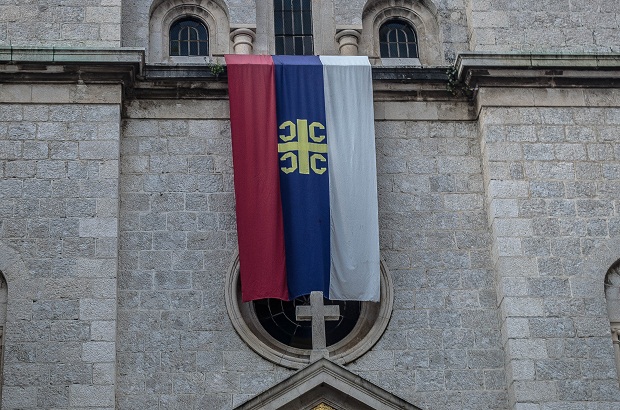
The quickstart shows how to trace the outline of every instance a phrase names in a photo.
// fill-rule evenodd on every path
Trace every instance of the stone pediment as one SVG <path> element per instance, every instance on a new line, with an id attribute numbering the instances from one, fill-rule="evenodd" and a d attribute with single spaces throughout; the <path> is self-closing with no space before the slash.
<path id="1" fill-rule="evenodd" d="M 239 406 L 235 410 L 302 410 L 325 409 L 344 410 L 388 410 L 392 409 L 409 410 L 420 410 L 419 408 L 388 392 L 342 367 L 326 359 L 320 359 L 294 374 L 290 377 Z"/>

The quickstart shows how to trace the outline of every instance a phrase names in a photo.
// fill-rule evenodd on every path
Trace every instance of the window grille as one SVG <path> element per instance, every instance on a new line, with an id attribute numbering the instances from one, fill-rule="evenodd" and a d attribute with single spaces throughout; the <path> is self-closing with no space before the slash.
<path id="1" fill-rule="evenodd" d="M 296 306 L 310 305 L 310 296 L 306 295 L 291 301 L 284 301 L 276 299 L 262 299 L 253 302 L 257 318 L 265 330 L 274 338 L 285 345 L 301 349 L 312 349 L 312 321 L 297 321 L 296 316 Z M 338 320 L 325 322 L 326 345 L 330 346 L 344 339 L 350 333 L 357 323 L 361 310 L 361 302 L 355 301 L 332 301 L 324 298 L 324 305 L 339 305 L 340 316 Z"/>
<path id="2" fill-rule="evenodd" d="M 383 58 L 418 58 L 417 36 L 412 26 L 407 22 L 400 20 L 390 20 L 382 25 L 379 31 L 380 49 L 380 56 Z"/>
<path id="3" fill-rule="evenodd" d="M 313 49 L 312 15 L 311 0 L 274 0 L 274 23 L 276 54 L 293 55 L 313 55 Z"/>
<path id="4" fill-rule="evenodd" d="M 203 23 L 196 19 L 181 19 L 172 24 L 170 31 L 170 56 L 209 56 L 208 43 L 208 32 L 206 27 Z"/>

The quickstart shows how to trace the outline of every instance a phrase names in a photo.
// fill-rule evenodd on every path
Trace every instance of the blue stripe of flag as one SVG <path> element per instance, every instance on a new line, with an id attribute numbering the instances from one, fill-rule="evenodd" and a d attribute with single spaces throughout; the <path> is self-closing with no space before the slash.
<path id="1" fill-rule="evenodd" d="M 279 128 L 278 136 L 280 167 L 280 185 L 284 223 L 287 276 L 290 299 L 308 294 L 312 291 L 322 291 L 328 298 L 330 273 L 330 220 L 329 197 L 329 176 L 327 170 L 327 136 L 325 130 L 326 121 L 323 79 L 323 69 L 320 59 L 315 56 L 274 56 L 276 91 L 276 115 Z"/>

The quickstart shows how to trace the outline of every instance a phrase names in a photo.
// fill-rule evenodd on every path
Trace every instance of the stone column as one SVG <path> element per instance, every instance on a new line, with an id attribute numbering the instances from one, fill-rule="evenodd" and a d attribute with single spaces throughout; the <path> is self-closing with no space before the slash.
<path id="1" fill-rule="evenodd" d="M 354 56 L 358 55 L 358 43 L 361 36 L 358 30 L 346 29 L 340 31 L 336 34 L 335 39 L 339 46 L 339 54 L 346 56 Z"/>
<path id="2" fill-rule="evenodd" d="M 235 54 L 252 54 L 253 48 L 253 43 L 255 39 L 255 33 L 251 29 L 245 28 L 234 29 L 230 34 L 230 37 L 233 43 L 233 49 Z"/>

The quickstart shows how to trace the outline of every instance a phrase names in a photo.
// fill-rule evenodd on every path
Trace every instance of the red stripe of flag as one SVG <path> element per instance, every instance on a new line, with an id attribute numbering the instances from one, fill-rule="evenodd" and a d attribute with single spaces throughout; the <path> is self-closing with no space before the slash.
<path id="1" fill-rule="evenodd" d="M 242 301 L 247 301 L 264 298 L 276 298 L 288 300 L 286 276 L 283 222 L 280 194 L 275 91 L 275 71 L 271 56 L 243 55 L 226 55 L 229 92 L 237 223 L 242 291 Z"/>

